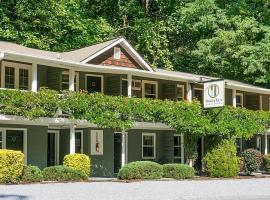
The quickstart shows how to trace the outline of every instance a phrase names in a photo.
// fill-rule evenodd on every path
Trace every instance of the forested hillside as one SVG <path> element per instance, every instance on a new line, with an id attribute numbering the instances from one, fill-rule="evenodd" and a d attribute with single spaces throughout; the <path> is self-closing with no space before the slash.
<path id="1" fill-rule="evenodd" d="M 126 37 L 144 57 L 148 62 L 157 67 L 215 76 L 244 81 L 270 87 L 270 0 L 0 0 L 0 40 L 13 41 L 31 47 L 56 51 L 64 51 L 82 47 L 106 40 L 121 35 Z"/>

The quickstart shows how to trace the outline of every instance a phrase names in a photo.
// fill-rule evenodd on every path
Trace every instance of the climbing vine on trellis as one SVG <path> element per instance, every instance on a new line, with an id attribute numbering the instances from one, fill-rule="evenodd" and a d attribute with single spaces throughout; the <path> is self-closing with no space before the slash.
<path id="1" fill-rule="evenodd" d="M 47 89 L 41 89 L 38 93 L 30 92 L 25 92 L 17 90 L 0 90 L 0 113 L 2 114 L 22 116 L 31 119 L 42 117 L 55 117 L 56 113 L 60 109 L 72 119 L 83 119 L 95 124 L 100 127 L 105 128 L 111 128 L 117 130 L 129 130 L 137 121 L 150 122 L 162 122 L 174 129 L 180 133 L 184 133 L 185 137 L 196 138 L 208 135 L 217 135 L 226 138 L 230 138 L 243 137 L 247 138 L 257 133 L 266 131 L 270 124 L 270 112 L 262 111 L 253 111 L 243 108 L 235 108 L 227 106 L 221 113 L 219 109 L 214 109 L 204 110 L 198 101 L 189 102 L 185 101 L 179 101 L 163 100 L 140 98 L 129 98 L 121 96 L 109 96 L 97 93 L 90 94 L 84 91 L 78 92 L 65 91 L 60 95 L 55 91 Z"/>

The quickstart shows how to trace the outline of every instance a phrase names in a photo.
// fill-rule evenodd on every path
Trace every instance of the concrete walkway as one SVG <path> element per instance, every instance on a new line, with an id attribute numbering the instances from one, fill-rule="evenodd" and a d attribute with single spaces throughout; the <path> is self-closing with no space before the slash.
<path id="1" fill-rule="evenodd" d="M 263 178 L 257 179 L 253 179 L 240 179 L 234 180 L 230 179 L 224 180 L 204 180 L 182 181 L 146 181 L 129 183 L 109 182 L 72 183 L 30 184 L 32 185 L 0 185 L 0 199 L 9 200 L 28 200 L 32 199 L 43 200 L 78 200 L 82 199 L 97 200 L 191 200 L 195 199 L 204 200 L 270 200 L 270 178 Z"/>

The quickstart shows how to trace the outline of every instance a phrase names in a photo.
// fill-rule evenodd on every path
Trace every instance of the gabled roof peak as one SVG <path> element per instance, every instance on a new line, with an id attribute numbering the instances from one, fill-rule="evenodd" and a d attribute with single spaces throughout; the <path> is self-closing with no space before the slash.
<path id="1" fill-rule="evenodd" d="M 0 51 L 8 51 L 31 55 L 35 56 L 39 56 L 47 58 L 58 59 L 62 59 L 64 60 L 77 62 L 86 63 L 110 49 L 118 44 L 122 46 L 139 65 L 145 70 L 154 71 L 138 53 L 129 43 L 125 38 L 121 36 L 104 42 L 98 43 L 93 45 L 78 49 L 65 52 L 55 52 L 36 49 L 27 47 L 10 42 L 2 41 L 0 41 Z"/>

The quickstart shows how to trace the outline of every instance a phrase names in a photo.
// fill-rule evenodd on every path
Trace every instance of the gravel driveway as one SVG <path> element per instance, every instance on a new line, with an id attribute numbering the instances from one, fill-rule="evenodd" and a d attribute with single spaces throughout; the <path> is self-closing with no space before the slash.
<path id="1" fill-rule="evenodd" d="M 211 200 L 215 199 L 222 200 L 263 200 L 270 200 L 270 178 L 260 178 L 262 179 L 214 180 L 175 181 L 148 181 L 128 183 L 106 182 L 76 183 L 35 184 L 27 185 L 0 185 L 0 199 L 9 200 L 16 200 L 20 199 L 25 200 L 31 199 L 46 200 L 77 200 L 81 199 L 98 200 L 162 200 L 191 200 L 195 199 L 204 200 Z"/>

